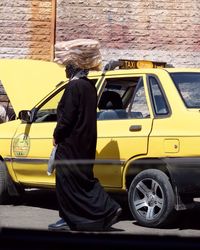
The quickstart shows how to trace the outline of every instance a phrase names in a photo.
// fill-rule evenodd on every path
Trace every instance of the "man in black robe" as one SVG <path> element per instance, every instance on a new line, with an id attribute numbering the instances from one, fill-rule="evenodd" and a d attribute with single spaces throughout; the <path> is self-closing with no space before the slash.
<path id="1" fill-rule="evenodd" d="M 105 191 L 93 174 L 93 165 L 90 161 L 86 164 L 70 163 L 70 160 L 95 160 L 97 133 L 96 113 L 97 103 L 97 95 L 95 86 L 87 77 L 88 70 L 80 69 L 71 62 L 65 66 L 67 76 L 70 80 L 59 103 L 57 110 L 58 119 L 56 127 L 54 131 L 54 145 L 58 145 L 55 158 L 56 161 L 63 160 L 69 161 L 69 164 L 60 163 L 56 165 L 56 192 L 59 205 L 59 216 L 62 218 L 54 224 L 49 225 L 49 230 L 62 230 L 67 229 L 83 231 L 99 231 L 108 230 L 117 220 L 122 210 L 117 202 L 114 201 Z"/>

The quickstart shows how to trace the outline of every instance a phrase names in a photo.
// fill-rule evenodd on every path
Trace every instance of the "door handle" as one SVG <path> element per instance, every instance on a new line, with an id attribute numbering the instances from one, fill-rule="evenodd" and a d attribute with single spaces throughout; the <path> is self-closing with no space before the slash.
<path id="1" fill-rule="evenodd" d="M 142 127 L 141 125 L 132 125 L 129 127 L 129 131 L 132 132 L 141 131 Z"/>

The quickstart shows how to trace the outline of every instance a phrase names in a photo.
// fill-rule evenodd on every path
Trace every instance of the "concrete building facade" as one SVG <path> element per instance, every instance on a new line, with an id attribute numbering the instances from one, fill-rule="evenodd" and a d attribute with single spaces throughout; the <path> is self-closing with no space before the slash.
<path id="1" fill-rule="evenodd" d="M 30 58 L 48 60 L 53 60 L 54 56 L 54 44 L 58 41 L 69 40 L 79 38 L 88 38 L 97 39 L 101 42 L 103 59 L 105 62 L 114 59 L 122 58 L 127 59 L 143 59 L 159 61 L 164 61 L 176 67 L 200 67 L 200 0 L 111 0 L 107 1 L 103 0 L 19 0 L 12 1 L 8 0 L 1 0 L 0 7 L 0 58 Z"/>

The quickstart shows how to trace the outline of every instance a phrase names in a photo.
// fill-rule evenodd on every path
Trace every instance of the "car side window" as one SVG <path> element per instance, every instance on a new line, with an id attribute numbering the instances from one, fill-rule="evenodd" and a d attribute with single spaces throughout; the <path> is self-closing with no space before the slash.
<path id="1" fill-rule="evenodd" d="M 41 106 L 37 112 L 36 114 L 35 121 L 36 123 L 43 122 L 55 122 L 57 119 L 57 107 L 60 100 L 63 94 L 64 90 L 63 88 L 62 90 L 55 95 Z"/>
<path id="2" fill-rule="evenodd" d="M 59 101 L 60 101 L 65 89 L 65 86 L 63 86 L 52 96 L 45 101 L 39 108 L 36 113 L 36 116 L 34 122 L 38 123 L 45 122 L 56 122 L 57 120 L 57 108 Z M 94 78 L 89 80 L 95 85 L 98 79 L 99 78 Z"/>
<path id="3" fill-rule="evenodd" d="M 156 78 L 152 76 L 150 76 L 149 79 L 150 87 L 152 98 L 154 110 L 156 115 L 165 115 L 169 113 L 169 110 L 164 96 L 162 92 L 158 82 Z"/>
<path id="4" fill-rule="evenodd" d="M 104 90 L 100 97 L 98 105 L 97 120 L 125 119 L 149 117 L 149 113 L 145 95 L 143 82 L 142 77 L 129 77 L 125 78 L 106 78 L 106 85 Z"/>
<path id="5" fill-rule="evenodd" d="M 128 111 L 129 113 L 129 117 L 132 118 L 149 118 L 150 116 L 150 114 L 146 98 L 145 91 L 144 87 L 143 80 L 141 77 L 138 83 L 137 87 L 133 96 L 133 98 Z"/>

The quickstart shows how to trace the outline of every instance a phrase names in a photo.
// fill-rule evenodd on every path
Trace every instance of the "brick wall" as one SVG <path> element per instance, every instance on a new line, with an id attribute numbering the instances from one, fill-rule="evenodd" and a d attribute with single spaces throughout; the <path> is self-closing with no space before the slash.
<path id="1" fill-rule="evenodd" d="M 78 38 L 94 38 L 100 40 L 102 47 L 102 51 L 104 62 L 113 59 L 123 58 L 146 59 L 151 60 L 166 61 L 176 66 L 185 66 L 200 67 L 200 19 L 199 14 L 200 4 L 199 0 L 115 0 L 57 0 L 56 39 L 57 41 L 68 40 Z M 53 38 L 52 23 L 52 4 L 55 0 L 0 0 L 0 58 L 29 58 L 51 60 Z"/>
<path id="2" fill-rule="evenodd" d="M 109 0 L 57 0 L 57 19 L 56 40 L 59 41 L 80 38 L 93 38 L 97 39 L 101 42 L 104 61 L 112 59 L 125 58 L 144 59 L 161 61 L 165 61 L 177 67 L 185 66 L 200 67 L 200 15 L 199 17 L 200 4 L 199 0 L 181 0 L 177 1 L 173 0 Z"/>
<path id="3" fill-rule="evenodd" d="M 52 20 L 51 16 L 52 6 L 52 0 L 13 0 L 15 1 L 7 0 L 1 0 L 0 3 L 0 58 L 26 58 L 39 59 L 50 60 L 51 56 L 51 30 Z"/>

